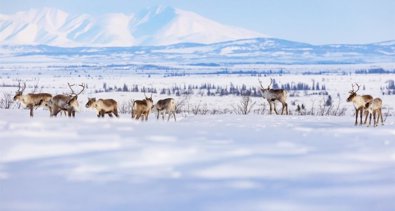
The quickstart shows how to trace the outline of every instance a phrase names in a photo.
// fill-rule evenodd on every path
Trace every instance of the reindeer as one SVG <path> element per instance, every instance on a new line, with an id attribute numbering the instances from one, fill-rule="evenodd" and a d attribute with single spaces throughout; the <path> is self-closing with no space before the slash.
<path id="1" fill-rule="evenodd" d="M 371 101 L 371 102 L 366 104 L 365 107 L 367 113 L 368 111 L 369 115 L 369 121 L 368 128 L 371 124 L 372 116 L 373 114 L 374 120 L 374 127 L 378 126 L 378 123 L 381 117 L 381 121 L 382 125 L 384 125 L 382 113 L 382 101 L 380 98 L 376 98 Z M 377 117 L 377 122 L 376 119 L 376 115 Z"/>
<path id="2" fill-rule="evenodd" d="M 266 89 L 264 88 L 260 79 L 258 79 L 258 80 L 260 84 L 260 90 L 262 94 L 262 97 L 268 101 L 270 108 L 270 114 L 272 114 L 272 111 L 274 107 L 275 114 L 276 113 L 278 116 L 278 113 L 276 109 L 275 102 L 276 100 L 280 102 L 282 105 L 282 110 L 281 115 L 285 114 L 283 113 L 285 112 L 287 116 L 288 114 L 288 105 L 286 101 L 287 101 L 288 92 L 286 90 L 282 89 L 271 89 L 270 86 L 272 85 L 273 81 L 273 79 L 271 79 L 271 83 L 269 85 Z M 273 108 L 272 105 L 273 104 Z"/>
<path id="3" fill-rule="evenodd" d="M 111 117 L 113 117 L 112 113 L 113 114 L 117 117 L 119 117 L 117 109 L 117 103 L 115 100 L 111 99 L 100 99 L 96 100 L 96 98 L 88 98 L 88 101 L 86 105 L 86 108 L 95 108 L 97 113 L 97 117 L 104 117 L 105 114 L 107 114 Z"/>
<path id="4" fill-rule="evenodd" d="M 159 119 L 159 115 L 162 114 L 162 118 L 164 121 L 165 113 L 168 113 L 168 122 L 170 119 L 172 113 L 175 121 L 176 121 L 176 114 L 175 116 L 176 110 L 176 104 L 174 99 L 172 98 L 167 98 L 165 99 L 159 100 L 155 105 L 154 107 L 157 111 L 158 112 L 157 117 L 157 119 Z"/>
<path id="5" fill-rule="evenodd" d="M 137 121 L 142 115 L 142 122 L 145 118 L 146 122 L 148 119 L 148 115 L 149 115 L 152 108 L 153 108 L 153 106 L 152 93 L 150 97 L 147 97 L 144 92 L 145 99 L 143 100 L 137 100 L 133 102 L 132 109 L 132 119 L 134 119 L 134 117 Z"/>
<path id="6" fill-rule="evenodd" d="M 362 121 L 363 111 L 367 104 L 369 104 L 373 99 L 374 98 L 370 95 L 363 95 L 361 96 L 356 94 L 360 87 L 361 86 L 356 83 L 355 82 L 355 86 L 352 84 L 352 90 L 349 91 L 350 94 L 348 98 L 347 97 L 347 102 L 352 102 L 354 106 L 355 110 L 355 125 L 358 125 L 358 113 L 360 116 L 360 125 L 362 125 Z M 366 124 L 368 116 L 368 113 L 366 113 L 364 124 Z M 355 87 L 356 86 L 357 86 L 357 90 L 354 90 L 354 86 Z"/>
<path id="7" fill-rule="evenodd" d="M 48 102 L 48 106 L 51 107 L 52 112 L 51 115 L 56 117 L 59 112 L 62 111 L 67 111 L 69 117 L 75 117 L 75 112 L 80 110 L 79 109 L 78 96 L 85 90 L 86 86 L 86 85 L 82 84 L 78 85 L 82 87 L 82 88 L 79 93 L 77 93 L 73 90 L 72 86 L 75 86 L 75 84 L 72 85 L 68 83 L 68 85 L 71 91 L 71 94 L 67 95 L 60 94 L 55 96 Z"/>
<path id="8" fill-rule="evenodd" d="M 18 88 L 18 89 L 13 99 L 15 100 L 13 101 L 19 101 L 25 108 L 29 108 L 30 110 L 30 116 L 33 117 L 33 108 L 37 108 L 42 105 L 46 105 L 46 104 L 52 97 L 52 95 L 48 93 L 36 93 L 38 94 L 32 93 L 26 94 L 24 95 L 23 93 L 26 88 L 26 83 L 24 83 L 23 89 L 19 81 Z M 49 108 L 50 112 L 52 111 Z"/>

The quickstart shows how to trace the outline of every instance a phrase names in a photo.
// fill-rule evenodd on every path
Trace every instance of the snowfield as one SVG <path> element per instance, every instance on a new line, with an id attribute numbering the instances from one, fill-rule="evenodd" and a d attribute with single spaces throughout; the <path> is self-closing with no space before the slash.
<path id="1" fill-rule="evenodd" d="M 390 211 L 395 209 L 395 123 L 394 116 L 389 116 L 383 127 L 353 126 L 353 118 L 349 115 L 341 117 L 276 116 L 249 115 L 179 116 L 177 122 L 158 122 L 152 114 L 149 122 L 132 121 L 127 114 L 118 119 L 97 119 L 93 111 L 80 111 L 75 119 L 63 117 L 50 119 L 47 112 L 38 109 L 34 118 L 29 118 L 27 110 L 0 110 L 0 210 L 219 210 L 257 210 L 330 211 L 371 210 Z"/>

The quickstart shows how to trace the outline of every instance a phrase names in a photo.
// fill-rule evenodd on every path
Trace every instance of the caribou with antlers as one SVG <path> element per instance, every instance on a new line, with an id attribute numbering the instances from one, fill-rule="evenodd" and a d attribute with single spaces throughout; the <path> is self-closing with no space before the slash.
<path id="1" fill-rule="evenodd" d="M 96 109 L 97 115 L 97 117 L 104 117 L 105 114 L 107 114 L 111 117 L 113 117 L 112 114 L 113 114 L 117 117 L 119 117 L 118 112 L 117 103 L 115 100 L 111 99 L 100 99 L 96 100 L 96 98 L 88 98 L 88 101 L 86 105 L 86 108 L 92 108 Z"/>
<path id="2" fill-rule="evenodd" d="M 52 95 L 48 93 L 32 93 L 26 94 L 24 95 L 23 93 L 26 88 L 26 83 L 24 83 L 23 89 L 19 81 L 18 88 L 18 89 L 13 99 L 15 100 L 13 101 L 18 101 L 25 107 L 30 109 L 30 116 L 33 117 L 33 109 L 38 107 L 42 105 L 47 105 L 47 101 L 48 103 L 52 97 Z M 50 111 L 51 113 L 51 109 L 49 109 Z"/>
<path id="3" fill-rule="evenodd" d="M 363 96 L 357 95 L 358 90 L 359 92 L 360 84 L 359 86 L 356 82 L 354 86 L 354 84 L 352 84 L 352 90 L 349 91 L 350 94 L 348 98 L 347 97 L 347 102 L 352 102 L 354 106 L 355 110 L 355 125 L 358 125 L 358 113 L 360 116 L 360 125 L 362 125 L 362 118 L 365 107 L 369 107 L 369 104 L 372 102 L 373 98 L 371 95 L 361 95 Z M 368 116 L 368 113 L 366 113 L 364 124 L 366 124 Z M 357 90 L 354 89 L 355 86 L 357 86 Z"/>
<path id="4" fill-rule="evenodd" d="M 67 111 L 69 117 L 75 117 L 75 112 L 79 110 L 78 96 L 85 90 L 86 86 L 87 85 L 81 84 L 77 86 L 83 87 L 82 88 L 77 94 L 72 87 L 76 85 L 72 83 L 72 85 L 68 83 L 68 86 L 71 91 L 71 93 L 66 95 L 62 94 L 57 95 L 52 98 L 48 103 L 48 106 L 51 107 L 52 112 L 51 115 L 56 117 L 59 112 L 62 111 Z"/>
<path id="5" fill-rule="evenodd" d="M 145 99 L 141 100 L 136 100 L 133 102 L 132 109 L 132 119 L 136 119 L 137 121 L 141 116 L 142 118 L 142 120 L 146 120 L 147 121 L 152 108 L 153 108 L 153 106 L 152 93 L 150 97 L 148 97 L 146 96 L 144 92 Z"/>
<path id="6" fill-rule="evenodd" d="M 275 101 L 279 101 L 282 105 L 282 110 L 281 114 L 283 115 L 285 111 L 286 116 L 287 114 L 288 116 L 288 105 L 286 101 L 287 101 L 288 92 L 286 90 L 282 89 L 271 89 L 270 86 L 272 85 L 273 81 L 273 79 L 270 79 L 271 81 L 268 87 L 266 88 L 264 88 L 260 79 L 258 77 L 258 80 L 260 84 L 260 90 L 262 94 L 262 97 L 268 101 L 270 108 L 270 114 L 272 114 L 272 110 L 274 109 L 275 113 L 278 114 L 277 109 L 276 111 Z"/>

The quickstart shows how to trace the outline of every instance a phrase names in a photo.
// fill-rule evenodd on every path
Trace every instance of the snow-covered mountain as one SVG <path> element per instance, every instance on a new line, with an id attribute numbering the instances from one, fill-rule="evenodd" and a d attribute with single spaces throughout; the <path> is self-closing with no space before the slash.
<path id="1" fill-rule="evenodd" d="M 133 62 L 133 61 L 154 63 L 159 62 L 198 63 L 244 63 L 279 64 L 356 64 L 379 63 L 395 63 L 395 41 L 390 41 L 370 44 L 350 45 L 343 44 L 321 45 L 316 45 L 273 38 L 254 38 L 237 40 L 209 44 L 191 43 L 180 43 L 172 45 L 152 46 L 114 47 L 88 47 L 68 48 L 43 45 L 18 45 L 0 46 L 0 58 L 13 60 L 16 58 L 23 58 L 39 56 L 57 59 L 66 59 L 69 63 L 71 60 L 82 61 L 105 61 L 109 62 L 124 61 Z"/>
<path id="2" fill-rule="evenodd" d="M 99 46 L 125 46 L 148 45 L 165 45 L 183 42 L 208 43 L 212 43 L 240 39 L 259 37 L 265 37 L 266 35 L 240 28 L 223 25 L 192 12 L 182 10 L 170 7 L 152 7 L 144 10 L 135 14 L 124 14 L 120 13 L 106 14 L 99 16 L 94 16 L 85 14 L 77 15 L 72 15 L 62 10 L 50 8 L 38 9 L 32 9 L 11 15 L 0 14 L 0 45 L 47 45 L 67 47 L 86 46 L 98 47 Z"/>

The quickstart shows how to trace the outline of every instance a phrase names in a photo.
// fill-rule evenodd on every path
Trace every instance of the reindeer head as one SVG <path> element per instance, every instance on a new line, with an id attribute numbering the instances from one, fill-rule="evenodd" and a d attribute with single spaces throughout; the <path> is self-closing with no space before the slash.
<path id="1" fill-rule="evenodd" d="M 145 100 L 147 103 L 147 105 L 149 101 L 150 102 L 152 106 L 150 107 L 153 107 L 153 103 L 152 94 L 152 92 L 150 97 L 148 97 L 146 96 L 144 92 Z"/>
<path id="2" fill-rule="evenodd" d="M 88 98 L 88 101 L 85 106 L 87 108 L 93 107 L 96 101 L 96 98 Z"/>
<path id="3" fill-rule="evenodd" d="M 352 90 L 349 91 L 350 94 L 348 98 L 347 97 L 347 102 L 351 102 L 357 94 L 358 89 L 359 91 L 360 86 L 360 84 L 359 86 L 356 82 L 355 84 L 356 85 L 352 84 Z M 357 86 L 357 90 L 354 90 L 354 87 Z"/>
<path id="4" fill-rule="evenodd" d="M 76 85 L 74 84 L 72 84 L 72 85 L 68 83 L 68 85 L 71 91 L 70 97 L 67 103 L 69 107 L 73 108 L 75 111 L 79 111 L 79 109 L 78 96 L 85 90 L 86 86 L 87 85 L 82 84 L 78 85 L 83 88 L 77 93 L 74 91 L 72 87 Z"/>
<path id="5" fill-rule="evenodd" d="M 26 83 L 24 83 L 23 89 L 21 86 L 20 81 L 18 84 L 18 90 L 17 90 L 15 95 L 13 99 L 15 100 L 13 101 L 20 100 L 22 95 L 23 95 L 23 93 L 26 88 Z"/>
<path id="6" fill-rule="evenodd" d="M 262 94 L 263 98 L 266 98 L 267 93 L 271 90 L 270 86 L 272 85 L 273 80 L 271 77 L 270 80 L 271 81 L 267 88 L 263 88 L 265 87 L 263 86 L 261 81 L 258 77 L 259 84 L 260 82 L 260 88 L 261 86 L 260 90 Z"/>
<path id="7" fill-rule="evenodd" d="M 77 111 L 81 110 L 79 109 L 78 96 L 74 96 L 69 100 L 68 104 L 70 108 L 71 107 L 73 110 Z"/>

